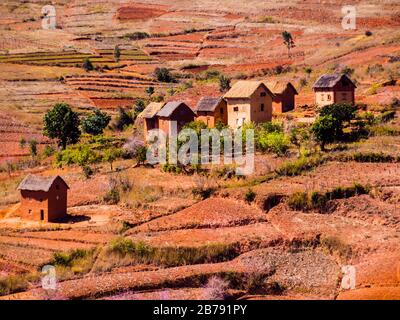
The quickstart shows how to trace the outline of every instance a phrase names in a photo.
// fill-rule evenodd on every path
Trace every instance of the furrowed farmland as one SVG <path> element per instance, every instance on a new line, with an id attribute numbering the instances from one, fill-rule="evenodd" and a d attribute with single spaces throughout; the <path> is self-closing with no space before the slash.
<path id="1" fill-rule="evenodd" d="M 147 0 L 123 2 L 117 0 L 75 1 L 52 1 L 55 12 L 42 13 L 43 2 L 7 0 L 0 7 L 0 299 L 198 300 L 315 300 L 400 299 L 400 4 L 396 1 L 356 1 L 356 26 L 345 27 L 342 10 L 345 1 L 277 1 Z M 214 129 L 235 133 L 242 129 L 254 130 L 254 166 L 247 175 L 238 174 L 241 165 L 221 134 L 220 162 L 203 162 L 202 147 L 214 147 L 214 139 L 182 151 L 192 162 L 174 162 L 172 145 L 157 150 L 152 143 L 151 129 L 159 129 L 180 148 Z M 54 266 L 58 290 L 51 292 L 42 288 L 42 267 Z M 242 152 L 252 149 L 245 135 L 239 135 Z M 151 161 L 150 156 L 162 156 L 165 150 L 166 162 Z M 184 129 L 192 130 L 190 137 L 175 136 Z"/>

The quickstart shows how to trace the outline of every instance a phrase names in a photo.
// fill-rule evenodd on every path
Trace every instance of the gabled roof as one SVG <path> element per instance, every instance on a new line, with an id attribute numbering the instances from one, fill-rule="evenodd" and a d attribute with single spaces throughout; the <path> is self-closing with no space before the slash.
<path id="1" fill-rule="evenodd" d="M 214 112 L 216 108 L 222 100 L 222 97 L 217 98 L 213 97 L 204 97 L 200 99 L 196 107 L 196 111 L 210 112 Z"/>
<path id="2" fill-rule="evenodd" d="M 347 80 L 356 88 L 356 86 L 347 75 L 343 74 L 324 74 L 316 81 L 313 87 L 314 88 L 332 88 L 340 81 L 344 78 Z"/>
<path id="3" fill-rule="evenodd" d="M 19 185 L 17 189 L 18 190 L 39 191 L 43 191 L 48 192 L 53 184 L 57 178 L 61 179 L 61 180 L 66 186 L 69 190 L 69 188 L 65 181 L 59 176 L 53 176 L 43 177 L 41 176 L 27 175 Z"/>
<path id="4" fill-rule="evenodd" d="M 137 116 L 141 118 L 146 118 L 150 119 L 156 116 L 157 112 L 161 110 L 165 103 L 163 102 L 152 102 Z"/>
<path id="5" fill-rule="evenodd" d="M 273 94 L 282 94 L 286 89 L 289 85 L 294 90 L 296 95 L 298 95 L 298 93 L 296 89 L 290 82 L 278 81 L 265 81 L 264 83 Z"/>
<path id="6" fill-rule="evenodd" d="M 261 86 L 263 86 L 269 94 L 273 97 L 273 93 L 268 89 L 262 81 L 245 80 L 241 80 L 241 81 L 236 82 L 232 87 L 224 96 L 224 98 L 250 98 L 253 93 Z"/>
<path id="7" fill-rule="evenodd" d="M 194 114 L 194 113 L 184 102 L 176 101 L 171 101 L 173 102 L 169 102 L 163 106 L 163 108 L 157 112 L 157 116 L 164 117 L 170 117 L 175 110 L 182 105 L 183 105 L 187 108 Z"/>

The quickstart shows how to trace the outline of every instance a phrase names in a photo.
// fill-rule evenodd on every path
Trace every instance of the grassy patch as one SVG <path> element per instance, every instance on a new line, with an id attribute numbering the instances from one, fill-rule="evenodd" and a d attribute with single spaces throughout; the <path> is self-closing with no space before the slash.
<path id="1" fill-rule="evenodd" d="M 109 270 L 117 266 L 137 264 L 150 264 L 168 267 L 206 263 L 213 263 L 230 260 L 237 256 L 237 248 L 233 245 L 216 244 L 199 247 L 154 247 L 144 242 L 133 242 L 132 240 L 124 238 L 117 238 L 110 243 L 103 251 L 96 262 L 95 270 Z"/>
<path id="2" fill-rule="evenodd" d="M 315 156 L 307 157 L 303 156 L 293 161 L 288 161 L 284 163 L 277 169 L 276 168 L 276 173 L 280 176 L 296 176 L 301 174 L 306 171 L 309 171 L 313 169 L 326 162 L 326 158 L 319 155 L 313 155 Z"/>
<path id="3" fill-rule="evenodd" d="M 0 296 L 8 295 L 11 294 L 24 291 L 28 289 L 31 282 L 37 281 L 40 277 L 36 274 L 25 274 L 23 275 L 11 275 L 1 278 L 0 279 Z"/>
<path id="4" fill-rule="evenodd" d="M 351 246 L 343 242 L 342 240 L 335 236 L 327 236 L 329 237 L 322 238 L 320 244 L 320 245 L 328 254 L 333 255 L 337 255 L 342 259 L 345 261 L 349 260 L 352 256 L 352 250 Z"/>
<path id="5" fill-rule="evenodd" d="M 292 209 L 298 211 L 303 211 L 305 212 L 313 210 L 317 210 L 321 212 L 325 211 L 327 207 L 328 201 L 338 199 L 343 199 L 352 197 L 357 195 L 366 194 L 370 193 L 370 187 L 357 184 L 352 185 L 354 186 L 346 187 L 338 187 L 330 191 L 324 193 L 315 191 L 310 193 L 302 192 L 298 192 L 293 194 L 288 197 L 287 201 L 287 205 Z"/>

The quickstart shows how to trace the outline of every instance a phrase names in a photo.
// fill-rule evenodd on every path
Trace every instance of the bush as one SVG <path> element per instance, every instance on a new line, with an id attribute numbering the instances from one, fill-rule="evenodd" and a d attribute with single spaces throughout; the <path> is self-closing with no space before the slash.
<path id="1" fill-rule="evenodd" d="M 226 296 L 226 292 L 229 287 L 229 282 L 216 276 L 212 276 L 208 281 L 204 288 L 204 299 L 207 300 L 224 300 Z"/>
<path id="2" fill-rule="evenodd" d="M 43 155 L 46 157 L 49 157 L 55 153 L 55 150 L 53 146 L 47 145 L 46 145 L 43 151 Z"/>
<path id="3" fill-rule="evenodd" d="M 111 119 L 111 116 L 106 113 L 103 112 L 98 109 L 95 109 L 92 114 L 91 114 L 82 120 L 81 124 L 82 130 L 86 133 L 93 135 L 98 135 L 102 134 L 104 130 L 108 125 Z"/>
<path id="4" fill-rule="evenodd" d="M 307 211 L 311 210 L 312 207 L 307 193 L 305 192 L 297 192 L 292 194 L 291 194 L 287 200 L 287 205 L 292 209 L 298 211 Z"/>
<path id="5" fill-rule="evenodd" d="M 83 169 L 83 173 L 86 179 L 89 179 L 94 173 L 94 171 L 90 166 L 86 165 L 84 167 L 83 165 L 82 171 Z"/>
<path id="6" fill-rule="evenodd" d="M 89 58 L 85 58 L 85 59 L 82 66 L 85 71 L 90 71 L 94 70 L 94 69 L 93 65 Z"/>
<path id="7" fill-rule="evenodd" d="M 320 245 L 327 250 L 329 254 L 337 254 L 342 258 L 346 260 L 350 259 L 352 255 L 352 250 L 351 246 L 346 244 L 341 240 L 337 237 L 333 236 L 328 236 L 330 237 L 325 237 L 321 239 L 321 241 Z"/>
<path id="8" fill-rule="evenodd" d="M 77 249 L 67 252 L 58 252 L 54 253 L 52 264 L 56 266 L 58 266 L 71 267 L 74 261 L 78 259 L 85 258 L 89 253 L 88 251 L 81 249 Z"/>
<path id="9" fill-rule="evenodd" d="M 175 80 L 173 76 L 167 68 L 156 68 L 154 72 L 155 76 L 156 77 L 158 81 L 168 83 L 175 82 Z"/>
<path id="10" fill-rule="evenodd" d="M 384 123 L 388 122 L 394 119 L 397 111 L 391 110 L 384 112 L 377 117 L 377 119 L 379 122 Z"/>
<path id="11" fill-rule="evenodd" d="M 134 120 L 132 116 L 129 112 L 122 108 L 119 108 L 118 110 L 118 114 L 113 125 L 113 128 L 117 130 L 122 131 L 126 129 L 126 128 L 134 123 Z"/>
<path id="12" fill-rule="evenodd" d="M 111 189 L 104 195 L 103 200 L 108 204 L 118 204 L 120 201 L 120 195 L 119 190 L 115 189 Z"/>
<path id="13" fill-rule="evenodd" d="M 396 160 L 393 156 L 384 154 L 382 153 L 376 153 L 372 152 L 366 153 L 357 152 L 352 155 L 352 159 L 357 162 L 381 163 L 392 162 Z"/>
<path id="14" fill-rule="evenodd" d="M 14 293 L 26 291 L 29 287 L 30 286 L 30 282 L 37 280 L 38 280 L 38 276 L 34 274 L 30 275 L 26 275 L 22 274 L 24 275 L 10 275 L 0 278 L 0 296 L 2 296 L 9 295 Z"/>
<path id="15" fill-rule="evenodd" d="M 219 88 L 220 92 L 224 92 L 228 91 L 231 87 L 231 80 L 227 77 L 223 75 L 220 75 L 219 78 Z"/>
<path id="16" fill-rule="evenodd" d="M 249 204 L 254 201 L 256 197 L 256 193 L 251 189 L 248 189 L 245 195 L 245 201 Z"/>
<path id="17" fill-rule="evenodd" d="M 279 156 L 284 155 L 288 150 L 290 146 L 289 138 L 285 134 L 277 132 L 268 133 L 264 132 L 258 134 L 256 144 L 259 150 L 266 152 L 272 152 Z"/>

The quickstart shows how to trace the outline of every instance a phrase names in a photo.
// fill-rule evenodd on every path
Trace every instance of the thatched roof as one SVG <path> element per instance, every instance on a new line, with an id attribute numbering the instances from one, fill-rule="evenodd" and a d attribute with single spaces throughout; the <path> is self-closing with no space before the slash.
<path id="1" fill-rule="evenodd" d="M 24 179 L 19 185 L 17 189 L 18 190 L 39 191 L 43 191 L 48 192 L 55 181 L 58 178 L 69 188 L 65 181 L 59 176 L 51 176 L 45 177 L 39 176 L 29 175 L 24 178 Z"/>
<path id="2" fill-rule="evenodd" d="M 295 94 L 298 94 L 297 90 L 295 88 L 290 82 L 278 81 L 265 81 L 264 83 L 270 91 L 274 94 L 281 94 L 285 91 L 288 86 L 292 87 L 295 92 Z"/>
<path id="3" fill-rule="evenodd" d="M 173 102 L 169 102 L 166 104 L 164 106 L 161 110 L 157 112 L 157 116 L 164 117 L 170 117 L 173 112 L 179 107 L 182 105 L 183 105 L 187 108 L 192 112 L 194 113 L 184 102 L 176 101 L 171 101 Z"/>
<path id="4" fill-rule="evenodd" d="M 137 116 L 141 118 L 146 118 L 150 119 L 156 116 L 157 112 L 161 110 L 165 103 L 163 102 L 152 102 Z"/>
<path id="5" fill-rule="evenodd" d="M 196 111 L 210 112 L 214 112 L 216 108 L 222 100 L 222 97 L 217 98 L 211 97 L 204 97 L 200 99 L 196 107 Z"/>
<path id="6" fill-rule="evenodd" d="M 316 81 L 313 87 L 314 88 L 333 88 L 337 83 L 343 79 L 344 79 L 350 82 L 350 84 L 356 87 L 356 86 L 347 75 L 343 74 L 324 74 Z"/>
<path id="7" fill-rule="evenodd" d="M 250 98 L 257 89 L 261 86 L 263 86 L 268 93 L 272 96 L 273 96 L 272 92 L 268 89 L 262 81 L 242 80 L 237 82 L 232 86 L 232 87 L 224 96 L 224 98 Z"/>

